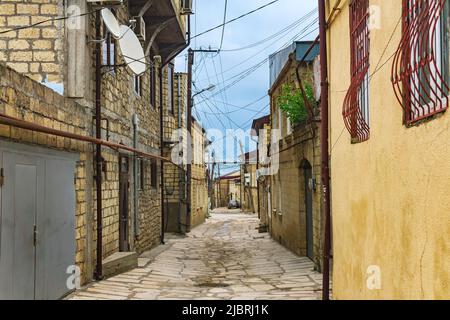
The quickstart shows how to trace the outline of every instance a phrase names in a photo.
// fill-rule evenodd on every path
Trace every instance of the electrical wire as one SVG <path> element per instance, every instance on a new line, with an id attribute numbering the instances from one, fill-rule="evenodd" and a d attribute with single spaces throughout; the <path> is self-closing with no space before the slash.
<path id="1" fill-rule="evenodd" d="M 31 28 L 50 22 L 59 21 L 81 17 L 95 13 L 103 9 L 101 8 L 95 10 L 77 15 L 68 16 L 52 18 L 45 20 L 29 25 L 25 26 L 21 26 L 1 31 L 0 34 L 3 34 L 15 31 Z"/>
<path id="2" fill-rule="evenodd" d="M 218 51 L 220 52 L 221 48 L 222 49 L 224 38 L 226 23 L 227 12 L 228 0 L 225 0 L 224 13 L 223 21 L 223 25 L 220 44 Z"/>
<path id="3" fill-rule="evenodd" d="M 215 30 L 220 28 L 223 26 L 231 23 L 241 19 L 251 14 L 261 10 L 281 0 L 275 0 L 273 1 L 268 3 L 264 5 L 239 16 L 228 21 L 227 21 L 224 23 L 214 27 L 195 35 L 191 37 L 191 40 L 201 36 Z"/>
<path id="4" fill-rule="evenodd" d="M 265 58 L 265 59 L 259 62 L 255 65 L 232 77 L 226 80 L 229 81 L 235 79 L 233 78 L 237 78 L 237 79 L 230 83 L 219 91 L 215 92 L 210 96 L 213 97 L 219 94 L 224 90 L 227 90 L 234 86 L 241 81 L 249 76 L 264 65 L 265 65 L 265 63 L 269 61 L 269 58 Z M 281 48 L 278 52 L 286 48 L 286 46 L 290 44 L 293 40 L 291 40 Z M 317 29 L 315 29 L 310 32 L 298 40 L 300 40 L 304 38 L 316 30 Z M 294 39 L 300 34 L 298 34 L 292 39 Z M 202 101 L 198 103 L 200 104 L 204 101 Z"/>
<path id="5" fill-rule="evenodd" d="M 244 46 L 244 47 L 229 49 L 222 49 L 219 51 L 224 52 L 234 52 L 241 51 L 253 48 L 258 46 L 269 41 L 278 37 L 286 33 L 290 32 L 309 18 L 315 13 L 317 13 L 317 8 L 311 10 L 308 14 L 295 21 L 294 22 L 275 33 L 259 41 L 249 45 Z"/>

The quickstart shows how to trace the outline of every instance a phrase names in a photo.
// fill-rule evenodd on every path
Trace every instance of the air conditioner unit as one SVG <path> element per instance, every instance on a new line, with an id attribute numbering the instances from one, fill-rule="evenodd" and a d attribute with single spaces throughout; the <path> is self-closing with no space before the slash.
<path id="1" fill-rule="evenodd" d="M 141 16 L 137 16 L 132 18 L 136 21 L 135 29 L 134 30 L 137 36 L 141 41 L 145 41 L 146 37 L 146 33 L 145 32 L 146 28 L 144 18 Z"/>
<path id="2" fill-rule="evenodd" d="M 192 4 L 192 0 L 181 0 L 181 14 L 187 15 L 192 14 L 193 14 Z"/>

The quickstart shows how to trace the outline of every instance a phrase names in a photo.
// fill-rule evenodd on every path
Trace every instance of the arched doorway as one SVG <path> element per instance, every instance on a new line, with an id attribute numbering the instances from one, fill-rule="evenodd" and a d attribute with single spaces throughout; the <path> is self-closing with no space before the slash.
<path id="1" fill-rule="evenodd" d="M 303 180 L 304 198 L 304 202 L 306 217 L 306 254 L 310 259 L 314 259 L 313 244 L 313 190 L 311 182 L 313 177 L 312 167 L 310 163 L 306 160 L 303 160 L 300 168 L 303 172 Z"/>

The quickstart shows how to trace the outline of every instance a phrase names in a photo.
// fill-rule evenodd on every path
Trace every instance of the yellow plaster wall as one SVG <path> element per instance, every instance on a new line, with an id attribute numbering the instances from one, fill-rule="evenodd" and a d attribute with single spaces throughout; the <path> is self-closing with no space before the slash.
<path id="1" fill-rule="evenodd" d="M 349 2 L 344 0 L 342 9 L 329 30 L 330 130 L 330 145 L 334 145 L 331 155 L 331 167 L 334 271 L 333 294 L 336 299 L 358 298 L 367 299 L 450 299 L 449 277 L 450 263 L 449 252 L 450 212 L 450 114 L 446 113 L 439 117 L 412 128 L 406 128 L 402 123 L 402 110 L 395 98 L 390 79 L 391 60 L 373 77 L 370 86 L 371 137 L 367 142 L 351 145 L 349 133 L 345 130 L 342 115 L 342 105 L 350 80 Z M 401 15 L 401 1 L 372 0 L 369 4 L 381 6 L 381 30 L 371 30 L 370 66 L 373 72 Z M 381 269 L 381 290 L 368 290 L 366 270 L 370 265 L 378 265 Z M 398 28 L 381 62 L 380 66 L 394 53 L 401 36 L 401 28 Z"/>

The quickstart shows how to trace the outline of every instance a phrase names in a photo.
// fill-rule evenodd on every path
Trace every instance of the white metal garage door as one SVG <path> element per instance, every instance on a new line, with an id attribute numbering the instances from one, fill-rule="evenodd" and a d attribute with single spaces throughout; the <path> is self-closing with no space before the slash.
<path id="1" fill-rule="evenodd" d="M 57 299 L 68 292 L 66 280 L 69 275 L 65 272 L 69 266 L 74 265 L 75 259 L 75 198 L 74 175 L 76 160 L 71 154 L 0 141 L 0 166 L 3 170 L 3 184 L 0 190 L 0 299 Z"/>

